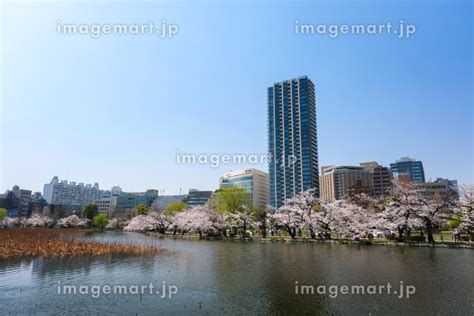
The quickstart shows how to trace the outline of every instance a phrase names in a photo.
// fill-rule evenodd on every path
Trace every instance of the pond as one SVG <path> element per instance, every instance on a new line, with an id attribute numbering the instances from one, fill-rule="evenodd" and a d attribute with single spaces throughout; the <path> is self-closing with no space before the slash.
<path id="1" fill-rule="evenodd" d="M 308 243 L 277 243 L 159 239 L 136 233 L 106 232 L 83 236 L 90 239 L 141 244 L 157 244 L 166 250 L 160 254 L 139 257 L 129 256 L 116 256 L 20 259 L 0 260 L 0 314 L 131 314 L 135 315 L 170 314 L 194 314 L 198 315 L 229 314 L 251 315 L 258 314 L 287 315 L 300 314 L 385 315 L 389 314 L 420 315 L 473 315 L 474 253 L 472 249 L 406 248 Z M 161 291 L 160 295 L 148 292 L 135 293 L 136 287 L 151 283 Z M 110 293 L 102 287 L 127 286 L 128 293 Z M 64 285 L 76 287 L 76 295 L 64 290 Z M 393 287 L 390 295 L 379 286 L 388 284 Z M 101 286 L 99 295 L 92 288 Z M 400 289 L 404 289 L 403 297 L 399 298 Z M 344 285 L 348 288 L 349 292 L 342 291 Z M 378 293 L 371 294 L 376 286 Z"/>

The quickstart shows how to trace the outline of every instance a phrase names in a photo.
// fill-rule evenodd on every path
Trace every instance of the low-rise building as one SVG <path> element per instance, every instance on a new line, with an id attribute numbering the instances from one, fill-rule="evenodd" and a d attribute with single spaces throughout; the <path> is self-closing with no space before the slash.
<path id="1" fill-rule="evenodd" d="M 116 201 L 111 201 L 114 205 L 113 213 L 115 216 L 122 217 L 126 215 L 139 205 L 142 204 L 146 207 L 150 207 L 158 195 L 158 190 L 148 190 L 144 192 L 123 192 L 117 196 L 113 196 L 110 198 Z"/>
<path id="2" fill-rule="evenodd" d="M 343 199 L 348 195 L 364 193 L 369 195 L 373 195 L 373 184 L 372 173 L 361 166 L 355 166 L 337 165 L 335 166 L 328 166 L 322 167 L 322 172 L 320 178 L 320 193 L 321 199 L 328 201 Z"/>
<path id="3" fill-rule="evenodd" d="M 213 191 L 202 191 L 194 189 L 190 189 L 187 197 L 186 202 L 189 207 L 201 205 L 206 205 L 211 197 L 213 193 Z"/>
<path id="4" fill-rule="evenodd" d="M 427 197 L 432 198 L 438 197 L 443 198 L 448 195 L 452 199 L 459 199 L 457 180 L 450 180 L 441 178 L 437 178 L 434 182 L 426 182 L 421 185 L 423 191 L 423 195 Z"/>
<path id="5" fill-rule="evenodd" d="M 254 209 L 263 210 L 269 203 L 269 178 L 268 173 L 253 168 L 251 169 L 247 169 L 229 172 L 220 178 L 220 188 L 239 187 L 245 189 L 248 193 Z"/>
<path id="6" fill-rule="evenodd" d="M 392 185 L 392 179 L 390 171 L 388 167 L 382 166 L 375 162 L 366 162 L 364 163 L 360 163 L 360 166 L 364 167 L 364 169 L 368 171 L 372 174 L 373 190 L 373 194 L 377 197 L 389 196 Z"/>
<path id="7" fill-rule="evenodd" d="M 157 196 L 154 200 L 152 204 L 152 208 L 155 209 L 159 210 L 163 210 L 169 205 L 172 203 L 179 202 L 185 202 L 187 198 L 187 195 L 160 195 L 162 196 Z"/>

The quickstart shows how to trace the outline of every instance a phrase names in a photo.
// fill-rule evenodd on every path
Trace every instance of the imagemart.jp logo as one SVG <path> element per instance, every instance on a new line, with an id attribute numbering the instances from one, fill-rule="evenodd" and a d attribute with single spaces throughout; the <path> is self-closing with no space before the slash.
<path id="1" fill-rule="evenodd" d="M 416 25 L 406 23 L 402 20 L 398 21 L 398 25 L 394 25 L 390 22 L 379 24 L 375 23 L 365 24 L 320 24 L 302 23 L 295 19 L 294 26 L 294 33 L 301 35 L 323 35 L 328 36 L 331 38 L 336 38 L 342 35 L 367 35 L 371 36 L 384 35 L 392 35 L 399 39 L 404 38 L 410 38 L 416 31 Z"/>
<path id="2" fill-rule="evenodd" d="M 104 35 L 154 35 L 161 39 L 171 38 L 177 34 L 179 30 L 179 26 L 173 23 L 169 23 L 165 20 L 162 20 L 158 25 L 153 22 L 143 23 L 113 23 L 115 24 L 107 23 L 65 23 L 60 20 L 56 20 L 56 33 L 59 35 L 87 35 L 94 39 L 97 39 Z"/>
<path id="3" fill-rule="evenodd" d="M 178 288 L 176 285 L 168 284 L 164 280 L 159 286 L 152 283 L 139 285 L 135 284 L 128 285 L 122 284 L 99 285 L 83 284 L 78 285 L 70 284 L 62 284 L 60 280 L 57 283 L 57 295 L 80 295 L 89 296 L 93 298 L 98 298 L 102 295 L 136 295 L 140 296 L 149 295 L 155 295 L 161 299 L 170 299 L 178 293 Z"/>

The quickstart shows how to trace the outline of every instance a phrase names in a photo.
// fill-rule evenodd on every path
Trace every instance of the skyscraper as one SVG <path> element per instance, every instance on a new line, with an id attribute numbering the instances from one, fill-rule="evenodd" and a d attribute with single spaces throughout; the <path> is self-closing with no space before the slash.
<path id="1" fill-rule="evenodd" d="M 277 83 L 267 89 L 268 145 L 269 156 L 270 204 L 275 207 L 281 206 L 285 200 L 294 196 L 299 192 L 314 188 L 319 193 L 318 153 L 315 96 L 315 88 L 310 79 L 305 76 Z"/>
<path id="2" fill-rule="evenodd" d="M 401 159 L 396 161 L 395 163 L 391 163 L 390 166 L 391 172 L 395 180 L 405 182 L 407 181 L 415 183 L 425 183 L 425 176 L 422 162 L 408 157 L 402 157 Z"/>

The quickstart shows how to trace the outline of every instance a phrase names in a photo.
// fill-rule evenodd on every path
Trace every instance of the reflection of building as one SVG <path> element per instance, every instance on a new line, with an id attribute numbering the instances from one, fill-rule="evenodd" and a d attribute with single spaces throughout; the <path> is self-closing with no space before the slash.
<path id="1" fill-rule="evenodd" d="M 191 207 L 194 206 L 207 204 L 213 193 L 213 191 L 201 191 L 194 189 L 190 189 L 186 200 L 187 205 Z"/>
<path id="2" fill-rule="evenodd" d="M 299 78 L 276 83 L 267 89 L 268 144 L 268 151 L 270 156 L 269 167 L 270 204 L 275 207 L 280 207 L 286 199 L 293 197 L 299 192 L 314 188 L 319 195 L 319 188 L 318 151 L 315 94 L 314 84 L 305 76 Z"/>
<path id="3" fill-rule="evenodd" d="M 391 184 L 391 174 L 389 168 L 380 165 L 376 162 L 367 162 L 365 163 L 360 163 L 360 167 L 361 166 L 372 174 L 373 188 L 373 192 L 375 196 L 379 197 L 383 196 L 387 196 L 390 194 Z"/>
<path id="4" fill-rule="evenodd" d="M 425 183 L 425 176 L 422 162 L 417 160 L 406 157 L 402 157 L 401 159 L 396 161 L 395 163 L 391 163 L 390 166 L 391 172 L 395 180 L 402 182 Z"/>
<path id="5" fill-rule="evenodd" d="M 328 201 L 343 199 L 348 195 L 362 193 L 373 195 L 373 186 L 372 173 L 360 166 L 327 166 L 322 168 L 322 174 L 320 178 L 320 190 L 321 198 Z"/>
<path id="6" fill-rule="evenodd" d="M 84 205 L 92 203 L 96 200 L 101 198 L 103 194 L 103 191 L 99 190 L 99 186 L 96 182 L 93 186 L 90 184 L 84 185 L 83 183 L 69 182 L 66 180 L 59 182 L 58 177 L 53 177 L 50 183 L 44 185 L 43 194 L 44 198 L 49 204 L 68 205 Z"/>
<path id="7" fill-rule="evenodd" d="M 269 202 L 268 181 L 268 173 L 255 169 L 246 169 L 227 173 L 222 177 L 220 179 L 220 188 L 239 187 L 244 189 L 247 191 L 252 202 L 253 207 L 260 210 L 263 210 Z"/>
<path id="8" fill-rule="evenodd" d="M 434 182 L 428 182 L 421 184 L 423 190 L 423 194 L 427 197 L 433 198 L 437 197 L 442 198 L 446 197 L 446 194 L 452 198 L 457 199 L 459 196 L 458 191 L 457 180 L 450 180 L 441 178 L 437 178 Z"/>

